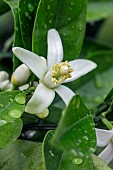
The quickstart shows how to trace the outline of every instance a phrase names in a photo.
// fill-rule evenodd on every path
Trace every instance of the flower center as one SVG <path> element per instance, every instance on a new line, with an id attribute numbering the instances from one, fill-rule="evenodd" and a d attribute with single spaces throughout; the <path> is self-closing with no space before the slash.
<path id="1" fill-rule="evenodd" d="M 59 84 L 63 82 L 68 78 L 69 78 L 73 77 L 71 76 L 71 72 L 73 72 L 74 71 L 72 67 L 69 65 L 67 61 L 65 62 L 61 62 L 63 63 L 56 64 L 51 68 L 52 74 L 52 81 L 55 85 Z"/>

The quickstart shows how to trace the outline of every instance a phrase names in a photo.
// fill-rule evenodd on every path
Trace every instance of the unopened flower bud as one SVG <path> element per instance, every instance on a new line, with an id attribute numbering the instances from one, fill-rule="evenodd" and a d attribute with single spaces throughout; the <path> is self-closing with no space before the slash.
<path id="1" fill-rule="evenodd" d="M 23 64 L 21 65 L 16 69 L 12 75 L 11 81 L 14 86 L 20 86 L 24 84 L 24 82 L 25 84 L 31 74 L 31 72 L 29 68 L 24 64 Z"/>
<path id="2" fill-rule="evenodd" d="M 7 87 L 9 83 L 9 80 L 4 80 L 6 81 L 0 82 L 0 89 L 2 90 L 6 90 Z"/>
<path id="3" fill-rule="evenodd" d="M 8 79 L 9 76 L 7 72 L 3 71 L 0 71 L 0 82 L 1 82 Z"/>

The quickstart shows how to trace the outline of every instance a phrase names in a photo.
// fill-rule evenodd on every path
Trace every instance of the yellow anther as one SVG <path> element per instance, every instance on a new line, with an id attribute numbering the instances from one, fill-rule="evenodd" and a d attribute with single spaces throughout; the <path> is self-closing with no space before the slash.
<path id="1" fill-rule="evenodd" d="M 68 78 L 71 78 L 71 74 L 74 70 L 73 69 L 68 63 L 67 61 L 65 62 L 64 62 L 57 64 L 54 65 L 51 70 L 52 72 L 52 81 L 55 85 L 59 84 L 63 82 Z"/>

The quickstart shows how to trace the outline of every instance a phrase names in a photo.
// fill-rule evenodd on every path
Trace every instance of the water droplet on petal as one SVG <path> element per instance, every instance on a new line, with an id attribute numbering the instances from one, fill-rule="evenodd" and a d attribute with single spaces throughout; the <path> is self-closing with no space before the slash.
<path id="1" fill-rule="evenodd" d="M 83 159 L 79 157 L 77 157 L 73 159 L 72 162 L 77 165 L 79 165 L 83 163 Z"/>
<path id="2" fill-rule="evenodd" d="M 6 124 L 6 121 L 4 120 L 0 120 L 0 126 L 2 126 Z"/>
<path id="3" fill-rule="evenodd" d="M 20 118 L 22 114 L 23 113 L 19 110 L 17 109 L 13 109 L 8 112 L 9 116 L 13 117 L 14 118 Z"/>
<path id="4" fill-rule="evenodd" d="M 19 94 L 17 96 L 16 94 L 14 101 L 19 104 L 25 104 L 25 97 L 23 95 Z"/>

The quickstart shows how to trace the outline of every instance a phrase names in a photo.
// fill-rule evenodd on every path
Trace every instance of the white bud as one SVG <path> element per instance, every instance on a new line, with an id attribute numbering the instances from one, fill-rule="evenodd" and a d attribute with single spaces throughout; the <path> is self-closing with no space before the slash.
<path id="1" fill-rule="evenodd" d="M 24 84 L 24 82 L 25 84 L 31 74 L 31 72 L 29 68 L 24 64 L 21 65 L 16 69 L 12 75 L 11 81 L 13 85 L 18 86 L 20 86 Z"/>
<path id="2" fill-rule="evenodd" d="M 5 80 L 5 81 L 0 82 L 0 89 L 2 90 L 6 90 L 7 87 L 9 83 L 9 80 Z"/>
<path id="3" fill-rule="evenodd" d="M 7 72 L 3 71 L 0 71 L 0 82 L 1 82 L 8 79 L 9 76 Z"/>

